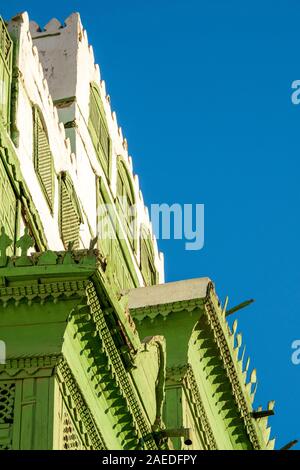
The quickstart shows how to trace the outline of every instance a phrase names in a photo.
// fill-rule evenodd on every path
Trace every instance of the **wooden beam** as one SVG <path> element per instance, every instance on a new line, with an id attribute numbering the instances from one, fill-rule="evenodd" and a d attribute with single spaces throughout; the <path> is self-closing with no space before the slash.
<path id="1" fill-rule="evenodd" d="M 254 299 L 251 299 L 246 301 L 242 303 L 241 303 L 234 307 L 228 310 L 225 314 L 226 317 L 232 314 L 241 309 L 246 307 L 254 302 Z"/>

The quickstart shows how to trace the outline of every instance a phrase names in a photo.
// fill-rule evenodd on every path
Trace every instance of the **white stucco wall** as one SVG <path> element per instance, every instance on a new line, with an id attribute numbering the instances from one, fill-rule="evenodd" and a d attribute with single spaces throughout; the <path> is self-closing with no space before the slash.
<path id="1" fill-rule="evenodd" d="M 51 214 L 36 176 L 33 163 L 33 153 L 32 104 L 39 105 L 46 123 L 56 173 L 67 171 L 72 178 L 82 209 L 84 220 L 80 230 L 81 247 L 87 248 L 91 238 L 97 234 L 96 194 L 96 176 L 101 177 L 113 202 L 116 195 L 117 167 L 118 155 L 123 158 L 133 182 L 138 215 L 137 220 L 139 225 L 143 223 L 152 231 L 147 210 L 144 205 L 138 178 L 133 172 L 132 161 L 128 154 L 127 143 L 117 122 L 116 114 L 111 110 L 109 97 L 106 93 L 105 82 L 101 80 L 99 68 L 94 62 L 94 54 L 80 20 L 80 16 L 76 13 L 69 16 L 63 25 L 53 18 L 43 29 L 33 22 L 29 23 L 27 12 L 12 19 L 8 24 L 8 29 L 19 41 L 19 52 L 18 65 L 21 75 L 17 108 L 17 125 L 20 136 L 17 151 L 20 161 L 22 172 L 31 191 L 34 202 L 40 215 L 50 249 L 59 250 L 64 249 L 60 237 L 58 221 L 58 181 L 55 182 L 55 202 L 54 215 Z M 99 87 L 112 144 L 112 171 L 109 183 L 107 181 L 91 140 L 87 125 L 89 116 L 90 82 L 95 82 Z M 138 244 L 136 255 L 127 240 L 128 249 L 142 286 L 143 281 L 140 271 L 140 248 Z M 153 241 L 156 267 L 159 273 L 160 282 L 164 282 L 163 257 L 158 251 L 154 236 Z M 77 98 L 62 107 L 56 107 L 53 102 L 73 97 Z M 64 123 L 74 121 L 77 126 L 65 130 Z"/>

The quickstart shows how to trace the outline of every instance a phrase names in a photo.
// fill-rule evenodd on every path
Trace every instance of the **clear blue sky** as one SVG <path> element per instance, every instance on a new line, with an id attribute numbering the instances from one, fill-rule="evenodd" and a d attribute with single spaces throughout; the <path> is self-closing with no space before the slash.
<path id="1" fill-rule="evenodd" d="M 139 175 L 146 203 L 204 203 L 206 212 L 205 247 L 200 252 L 185 251 L 182 241 L 162 241 L 159 246 L 165 255 L 167 281 L 205 276 L 213 278 L 221 300 L 228 294 L 231 306 L 252 297 L 256 299 L 256 303 L 238 313 L 239 323 L 253 366 L 257 367 L 259 382 L 256 404 L 266 406 L 268 399 L 276 399 L 275 417 L 269 419 L 279 447 L 300 436 L 299 421 L 300 367 L 291 363 L 291 342 L 300 338 L 300 258 L 299 187 L 300 157 L 300 107 L 291 104 L 291 82 L 300 78 L 300 3 L 296 0 L 248 0 L 168 0 L 62 1 L 41 2 L 12 0 L 1 5 L 1 14 L 6 18 L 26 9 L 32 18 L 42 26 L 53 16 L 62 21 L 73 11 L 79 11 L 88 34 L 120 124 L 129 144 L 129 152 L 133 156 L 135 172 Z"/>

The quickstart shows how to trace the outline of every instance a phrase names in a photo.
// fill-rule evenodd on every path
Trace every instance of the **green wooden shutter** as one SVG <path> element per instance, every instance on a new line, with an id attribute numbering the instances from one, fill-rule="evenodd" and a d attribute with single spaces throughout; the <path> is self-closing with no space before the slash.
<path id="1" fill-rule="evenodd" d="M 15 232 L 17 212 L 17 202 L 16 197 L 8 176 L 5 169 L 0 156 L 0 228 L 3 226 L 5 229 L 7 235 L 13 240 L 15 240 Z M 11 246 L 8 251 L 8 255 L 13 255 L 13 249 Z"/>
<path id="2" fill-rule="evenodd" d="M 0 16 L 0 118 L 8 130 L 10 122 L 10 92 L 11 86 L 12 64 L 12 52 L 13 44 L 8 33 L 4 23 Z"/>
<path id="3" fill-rule="evenodd" d="M 118 156 L 118 163 L 117 186 L 117 198 L 118 208 L 121 213 L 127 235 L 130 242 L 134 249 L 136 246 L 136 239 L 135 235 L 136 227 L 136 219 L 135 198 L 133 184 L 131 180 L 131 177 L 128 173 L 128 171 L 122 160 L 122 156 Z"/>
<path id="4" fill-rule="evenodd" d="M 155 266 L 154 259 L 154 254 L 151 235 L 146 228 L 142 227 L 141 232 L 141 269 L 144 280 L 146 285 L 156 285 L 158 276 Z"/>
<path id="5" fill-rule="evenodd" d="M 94 87 L 96 86 L 91 86 L 90 95 L 90 101 L 89 105 L 90 109 L 89 114 L 89 129 L 90 133 L 96 152 L 105 174 L 108 178 L 109 174 L 109 170 L 110 152 L 111 143 L 109 134 L 106 123 L 104 111 L 99 91 Z"/>
<path id="6" fill-rule="evenodd" d="M 67 175 L 63 174 L 61 177 L 60 210 L 61 232 L 62 239 L 64 244 L 65 248 L 68 248 L 69 241 L 74 243 L 73 248 L 78 249 L 79 247 L 79 230 L 81 222 L 81 217 L 80 210 L 76 194 L 71 181 Z"/>
<path id="7" fill-rule="evenodd" d="M 45 196 L 51 211 L 53 211 L 54 199 L 54 173 L 53 160 L 45 127 L 39 112 L 37 108 L 34 108 L 33 115 L 34 113 L 34 159 L 35 169 Z"/>

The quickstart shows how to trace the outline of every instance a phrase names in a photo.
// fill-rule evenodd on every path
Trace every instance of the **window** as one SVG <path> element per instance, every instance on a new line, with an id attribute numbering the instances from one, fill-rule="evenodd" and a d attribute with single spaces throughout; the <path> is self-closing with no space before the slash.
<path id="1" fill-rule="evenodd" d="M 54 171 L 53 160 L 50 148 L 45 124 L 40 110 L 35 106 L 33 109 L 33 127 L 34 131 L 33 148 L 33 153 L 35 170 L 39 179 L 40 183 L 51 212 L 53 211 L 54 199 Z"/>
<path id="2" fill-rule="evenodd" d="M 116 226 L 116 219 L 110 210 L 108 204 L 104 201 L 107 201 L 107 196 L 104 195 L 105 187 L 99 179 L 97 182 L 98 187 L 97 208 L 98 219 L 97 223 L 98 227 L 99 244 L 98 244 L 101 254 L 107 258 L 107 264 L 108 262 L 106 273 L 117 290 L 132 288 L 137 286 L 137 282 L 135 282 L 130 265 L 130 256 L 128 252 L 128 247 L 122 246 L 122 241 L 118 237 L 118 226 Z"/>
<path id="3" fill-rule="evenodd" d="M 130 242 L 134 247 L 136 224 L 136 217 L 135 198 L 133 184 L 129 173 L 121 156 L 119 156 L 118 159 L 117 191 L 117 203 L 119 214 L 128 237 Z"/>
<path id="4" fill-rule="evenodd" d="M 144 280 L 146 285 L 155 285 L 157 282 L 157 272 L 155 268 L 154 259 L 154 253 L 153 244 L 150 232 L 142 225 L 141 232 L 141 269 Z"/>
<path id="5" fill-rule="evenodd" d="M 107 178 L 109 175 L 109 168 L 111 148 L 111 142 L 105 117 L 105 114 L 100 94 L 98 87 L 93 83 L 90 90 L 89 117 L 89 129 L 92 140 L 98 157 Z"/>
<path id="6" fill-rule="evenodd" d="M 0 118 L 6 128 L 8 129 L 10 122 L 10 96 L 11 80 L 12 58 L 12 49 L 13 45 L 4 23 L 0 16 Z"/>
<path id="7" fill-rule="evenodd" d="M 80 225 L 82 222 L 82 217 L 79 203 L 72 181 L 70 177 L 67 173 L 61 173 L 60 178 L 60 225 L 61 235 L 64 245 L 67 250 L 69 242 L 73 242 L 73 248 L 78 250 L 79 246 L 79 233 Z"/>

